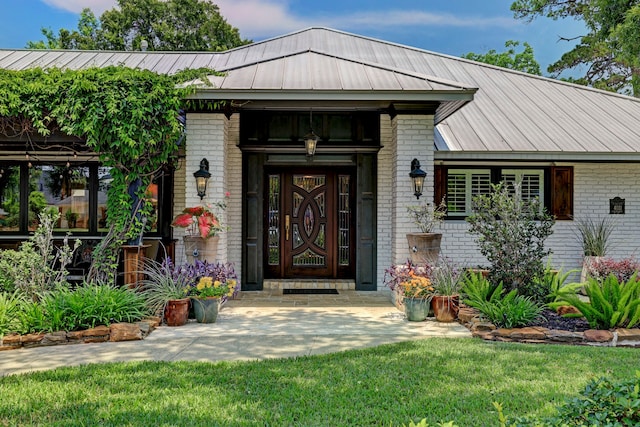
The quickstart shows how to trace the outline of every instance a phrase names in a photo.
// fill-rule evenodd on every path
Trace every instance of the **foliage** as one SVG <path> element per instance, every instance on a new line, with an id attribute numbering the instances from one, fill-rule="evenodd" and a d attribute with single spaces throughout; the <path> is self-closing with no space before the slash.
<path id="1" fill-rule="evenodd" d="M 414 264 L 410 259 L 405 264 L 393 265 L 385 270 L 385 274 L 383 280 L 384 284 L 394 291 L 400 287 L 402 283 L 410 281 L 413 277 L 423 277 L 427 279 L 431 278 L 432 268 L 429 264 L 419 265 Z"/>
<path id="2" fill-rule="evenodd" d="M 551 252 L 544 249 L 544 240 L 552 234 L 552 230 L 555 220 L 542 206 L 538 198 L 526 201 L 522 199 L 520 182 L 508 187 L 504 182 L 493 186 L 491 194 L 480 194 L 473 199 L 474 213 L 466 219 L 470 226 L 468 231 L 476 236 L 475 240 L 491 265 L 489 280 L 494 283 L 503 283 L 507 289 L 521 289 L 527 286 L 531 278 L 541 276 L 544 269 L 542 259 Z"/>
<path id="3" fill-rule="evenodd" d="M 443 222 L 446 215 L 447 209 L 445 200 L 443 199 L 437 207 L 428 202 L 423 203 L 419 205 L 408 206 L 407 208 L 409 215 L 414 223 L 422 233 L 431 233 L 435 227 L 439 225 Z"/>
<path id="4" fill-rule="evenodd" d="M 607 378 L 602 378 L 589 382 L 579 396 L 570 400 L 558 407 L 558 416 L 553 418 L 553 424 L 601 426 L 640 426 L 640 371 L 636 371 L 635 377 L 619 381 L 613 381 Z"/>
<path id="5" fill-rule="evenodd" d="M 574 220 L 579 240 L 582 245 L 584 256 L 596 256 L 600 257 L 605 256 L 608 249 L 610 237 L 614 227 L 612 222 L 606 217 L 598 221 L 588 217 Z"/>
<path id="6" fill-rule="evenodd" d="M 588 264 L 588 268 L 587 272 L 588 276 L 602 281 L 610 275 L 614 275 L 620 282 L 626 282 L 635 274 L 640 270 L 640 263 L 634 258 L 631 257 L 617 261 L 611 258 L 602 258 L 591 260 Z"/>
<path id="7" fill-rule="evenodd" d="M 408 426 L 403 424 L 404 427 L 428 427 L 431 425 L 427 422 L 426 418 L 424 418 L 417 423 L 415 423 L 412 421 L 409 422 Z M 436 426 L 441 427 L 459 427 L 452 421 L 448 421 L 450 422 L 440 423 L 440 422 L 436 424 Z"/>
<path id="8" fill-rule="evenodd" d="M 431 271 L 431 281 L 436 295 L 453 296 L 458 295 L 460 292 L 463 284 L 461 271 L 457 264 L 451 259 L 444 257 L 440 257 L 437 264 Z"/>
<path id="9" fill-rule="evenodd" d="M 72 248 L 69 243 L 66 235 L 59 246 L 54 245 L 53 228 L 59 216 L 58 211 L 51 215 L 45 212 L 40 215 L 39 226 L 26 242 L 23 242 L 18 250 L 8 250 L 0 251 L 0 266 L 4 267 L 0 277 L 0 282 L 5 289 L 17 289 L 29 299 L 36 301 L 41 293 L 67 284 L 66 280 L 67 272 L 65 266 L 71 262 L 74 253 L 81 241 L 76 241 Z"/>
<path id="10" fill-rule="evenodd" d="M 19 326 L 18 319 L 18 313 L 23 302 L 23 299 L 21 295 L 17 290 L 12 293 L 0 292 L 0 340 L 8 333 L 18 330 Z"/>
<path id="11" fill-rule="evenodd" d="M 236 272 L 232 263 L 210 263 L 206 261 L 201 261 L 196 259 L 194 264 L 185 264 L 175 267 L 176 274 L 186 275 L 187 291 L 189 295 L 201 297 L 212 296 L 220 296 L 223 304 L 229 297 L 235 296 L 239 288 L 239 284 Z M 210 278 L 213 289 L 208 288 L 209 280 L 202 281 L 203 278 Z M 209 292 L 216 295 L 207 295 Z M 199 285 L 204 288 L 198 289 Z"/>
<path id="12" fill-rule="evenodd" d="M 493 49 L 489 50 L 484 54 L 468 53 L 462 56 L 464 58 L 489 64 L 520 71 L 535 75 L 541 75 L 540 66 L 535 57 L 533 49 L 529 43 L 525 42 L 523 44 L 524 48 L 522 52 L 516 53 L 515 49 L 521 44 L 518 41 L 508 40 L 505 44 L 506 51 L 499 53 Z"/>
<path id="13" fill-rule="evenodd" d="M 499 284 L 489 301 L 474 303 L 474 306 L 492 323 L 497 327 L 511 328 L 522 327 L 529 325 L 539 318 L 543 310 L 543 305 L 537 303 L 529 297 L 522 296 L 517 294 L 517 290 L 513 290 L 505 295 L 501 296 L 501 285 Z"/>
<path id="14" fill-rule="evenodd" d="M 490 342 L 465 338 L 430 338 L 328 354 L 272 359 L 261 357 L 261 345 L 240 349 L 242 354 L 256 355 L 252 361 L 227 361 L 224 353 L 215 351 L 218 339 L 210 334 L 210 360 L 200 362 L 134 361 L 123 363 L 92 364 L 0 377 L 0 417 L 6 425 L 34 426 L 75 425 L 179 426 L 396 426 L 425 418 L 431 426 L 442 420 L 455 420 L 459 426 L 498 426 L 498 421 L 492 401 L 504 402 L 505 412 L 542 417 L 556 414 L 555 404 L 578 394 L 591 378 L 607 375 L 614 381 L 628 378 L 638 367 L 638 349 L 582 346 L 532 345 Z M 166 403 L 168 391 L 171 395 L 171 404 Z"/>
<path id="15" fill-rule="evenodd" d="M 218 6 L 210 2 L 202 0 L 117 0 L 118 7 L 104 12 L 98 19 L 90 9 L 84 9 L 79 18 L 77 30 L 60 29 L 57 35 L 50 29 L 44 28 L 40 29 L 47 41 L 28 42 L 27 47 L 33 49 L 127 50 L 140 50 L 142 39 L 147 42 L 149 50 L 166 51 L 222 51 L 246 44 L 251 40 L 241 40 L 238 29 L 228 24 L 221 15 Z"/>
<path id="16" fill-rule="evenodd" d="M 582 283 L 566 283 L 570 276 L 579 272 L 579 270 L 570 270 L 565 273 L 561 270 L 554 270 L 549 266 L 547 266 L 542 277 L 536 278 L 533 279 L 533 287 L 542 290 L 544 302 L 551 303 L 558 301 L 563 301 L 565 296 L 570 295 L 575 295 L 578 290 L 582 287 Z"/>
<path id="17" fill-rule="evenodd" d="M 419 298 L 423 299 L 430 298 L 434 295 L 435 290 L 430 279 L 422 275 L 418 275 L 414 272 L 410 272 L 405 280 L 399 283 L 400 293 L 406 298 Z"/>
<path id="18" fill-rule="evenodd" d="M 112 323 L 138 321 L 147 314 L 145 307 L 145 301 L 140 294 L 126 288 L 120 288 L 105 284 L 93 284 L 86 283 L 73 290 L 64 287 L 60 287 L 44 295 L 42 300 L 46 321 L 45 331 L 49 332 L 58 331 L 71 331 L 92 328 L 102 324 L 108 326 Z M 34 325 L 29 332 L 36 331 Z"/>
<path id="19" fill-rule="evenodd" d="M 503 288 L 502 284 L 494 285 L 486 278 L 482 272 L 476 272 L 469 270 L 463 275 L 462 295 L 463 293 L 463 302 L 469 306 L 476 307 L 486 302 L 494 301 L 502 295 Z"/>
<path id="20" fill-rule="evenodd" d="M 610 329 L 618 327 L 625 327 L 632 328 L 640 323 L 640 284 L 635 275 L 625 282 L 620 282 L 613 274 L 601 281 L 590 277 L 584 287 L 589 298 L 589 302 L 582 301 L 577 295 L 566 295 L 563 299 L 581 312 L 587 320 L 592 328 L 599 329 Z"/>
<path id="21" fill-rule="evenodd" d="M 146 278 L 139 282 L 142 289 L 142 294 L 151 313 L 156 314 L 162 314 L 166 305 L 170 300 L 181 299 L 187 297 L 190 281 L 190 279 L 186 271 L 177 269 L 169 257 L 166 257 L 161 263 L 151 259 L 145 259 L 143 271 Z"/>
<path id="22" fill-rule="evenodd" d="M 80 70 L 34 69 L 20 71 L 0 70 L 0 134 L 11 136 L 36 133 L 46 137 L 57 131 L 83 139 L 89 150 L 97 153 L 103 166 L 110 167 L 113 180 L 109 188 L 107 205 L 109 232 L 95 250 L 90 278 L 114 281 L 117 268 L 120 246 L 128 240 L 138 239 L 143 231 L 145 215 L 151 212 L 152 207 L 145 197 L 145 190 L 153 176 L 175 160 L 178 142 L 183 132 L 183 127 L 177 119 L 186 96 L 196 90 L 194 85 L 180 86 L 175 84 L 214 72 L 210 70 L 186 70 L 173 76 L 163 75 L 144 70 L 121 67 L 106 67 Z"/>
<path id="23" fill-rule="evenodd" d="M 201 277 L 196 286 L 191 288 L 190 295 L 197 298 L 219 298 L 232 296 L 236 290 L 236 281 L 232 279 L 224 282 L 217 280 L 214 281 L 212 277 Z"/>
<path id="24" fill-rule="evenodd" d="M 603 89 L 630 94 L 636 96 L 640 93 L 640 46 L 637 28 L 640 21 L 640 5 L 635 1 L 587 0 L 566 1 L 562 0 L 515 0 L 510 7 L 516 18 L 530 20 L 540 17 L 555 19 L 573 19 L 584 22 L 587 33 L 578 37 L 560 37 L 566 41 L 580 40 L 573 49 L 562 55 L 561 59 L 549 66 L 548 71 L 556 77 L 566 70 L 586 70 L 584 76 L 572 81 Z"/>
<path id="25" fill-rule="evenodd" d="M 204 239 L 212 237 L 226 229 L 221 224 L 219 220 L 219 212 L 226 208 L 226 204 L 223 200 L 213 204 L 207 204 L 185 208 L 182 213 L 177 215 L 174 219 L 171 225 L 174 227 L 188 228 L 189 235 L 194 236 L 199 236 Z"/>

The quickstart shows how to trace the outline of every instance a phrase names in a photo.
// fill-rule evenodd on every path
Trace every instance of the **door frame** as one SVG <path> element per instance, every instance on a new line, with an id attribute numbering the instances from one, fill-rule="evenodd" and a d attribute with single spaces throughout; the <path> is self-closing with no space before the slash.
<path id="1" fill-rule="evenodd" d="M 283 279 L 299 277 L 325 279 L 355 279 L 356 251 L 356 226 L 357 210 L 356 197 L 357 183 L 355 166 L 322 166 L 313 165 L 305 167 L 300 166 L 290 167 L 283 166 L 277 167 L 265 167 L 264 174 L 264 211 L 268 212 L 268 197 L 270 190 L 269 175 L 280 175 L 279 226 L 279 260 L 278 265 L 269 265 L 269 256 L 264 256 L 264 266 L 265 278 Z M 327 221 L 326 238 L 327 263 L 325 268 L 319 268 L 312 266 L 306 268 L 292 266 L 289 257 L 294 249 L 289 247 L 293 241 L 286 238 L 286 215 L 290 214 L 293 202 L 290 192 L 294 188 L 287 180 L 298 174 L 325 174 L 327 178 L 326 184 L 328 188 L 326 200 Z M 339 227 L 339 179 L 341 175 L 349 175 L 349 206 L 350 210 L 349 227 L 349 265 L 341 266 L 339 260 L 339 241 L 338 237 Z M 265 254 L 269 254 L 268 224 L 271 219 L 271 212 L 264 216 L 263 228 L 264 232 L 263 250 Z M 290 230 L 291 237 L 294 231 Z"/>
<path id="2" fill-rule="evenodd" d="M 293 154 L 267 151 L 269 150 L 243 150 L 242 173 L 243 186 L 242 197 L 242 249 L 241 290 L 246 291 L 262 290 L 265 277 L 264 258 L 267 254 L 264 250 L 264 224 L 266 212 L 264 208 L 265 168 L 274 167 L 291 167 L 312 165 L 321 167 L 342 166 L 355 168 L 356 174 L 355 202 L 356 208 L 355 249 L 355 274 L 356 290 L 377 291 L 377 285 L 377 150 L 347 153 L 343 152 L 316 154 L 311 160 L 303 154 Z"/>

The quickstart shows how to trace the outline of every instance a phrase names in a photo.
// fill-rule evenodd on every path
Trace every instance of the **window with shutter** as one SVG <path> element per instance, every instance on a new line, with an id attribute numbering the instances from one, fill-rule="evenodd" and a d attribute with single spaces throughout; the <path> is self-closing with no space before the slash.
<path id="1" fill-rule="evenodd" d="M 471 214 L 472 210 L 472 198 L 477 195 L 490 193 L 491 187 L 491 171 L 487 170 L 449 169 L 447 176 L 447 207 L 449 216 L 466 216 Z"/>

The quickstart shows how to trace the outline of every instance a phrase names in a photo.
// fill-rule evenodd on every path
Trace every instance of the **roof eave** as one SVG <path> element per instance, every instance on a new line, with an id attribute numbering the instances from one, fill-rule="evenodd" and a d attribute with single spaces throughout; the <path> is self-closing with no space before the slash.
<path id="1" fill-rule="evenodd" d="M 631 163 L 640 162 L 640 152 L 628 152 L 624 153 L 618 152 L 546 152 L 515 151 L 511 152 L 485 151 L 481 152 L 477 151 L 435 151 L 433 159 L 437 162 L 453 163 L 458 162 L 498 162 L 502 161 L 517 162 L 562 162 L 566 163 L 575 162 L 614 163 L 618 162 Z"/>

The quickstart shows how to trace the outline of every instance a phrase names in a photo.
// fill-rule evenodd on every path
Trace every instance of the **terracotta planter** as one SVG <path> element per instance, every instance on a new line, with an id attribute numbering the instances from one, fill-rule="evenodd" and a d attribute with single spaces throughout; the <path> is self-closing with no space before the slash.
<path id="1" fill-rule="evenodd" d="M 437 263 L 440 252 L 440 249 L 442 234 L 438 233 L 410 233 L 406 235 L 411 259 L 414 264 L 422 264 L 426 263 L 431 265 Z"/>
<path id="2" fill-rule="evenodd" d="M 220 298 L 209 297 L 207 298 L 192 298 L 192 302 L 196 320 L 199 323 L 215 323 L 217 319 L 218 312 L 219 310 Z"/>
<path id="3" fill-rule="evenodd" d="M 182 326 L 186 324 L 188 319 L 189 308 L 190 300 L 189 298 L 182 298 L 184 299 L 172 300 L 168 301 L 165 307 L 164 314 L 164 318 L 167 326 Z"/>
<path id="4" fill-rule="evenodd" d="M 437 295 L 432 298 L 431 303 L 436 319 L 441 322 L 450 322 L 454 321 L 457 317 L 459 308 L 459 295 L 451 296 Z"/>

